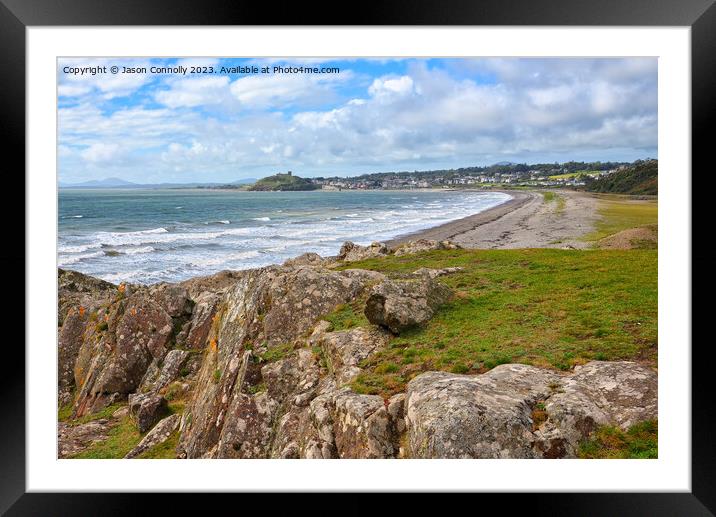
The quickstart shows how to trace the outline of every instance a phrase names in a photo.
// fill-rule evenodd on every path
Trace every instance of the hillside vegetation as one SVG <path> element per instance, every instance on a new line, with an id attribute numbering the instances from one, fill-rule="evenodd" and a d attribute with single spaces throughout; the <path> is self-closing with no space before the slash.
<path id="1" fill-rule="evenodd" d="M 604 193 L 614 193 L 638 195 L 658 195 L 658 160 L 650 160 L 648 161 L 637 161 L 632 165 L 624 169 L 606 176 L 588 182 L 586 188 L 588 191 Z"/>
<path id="2" fill-rule="evenodd" d="M 306 191 L 320 189 L 320 186 L 313 183 L 307 179 L 295 176 L 290 173 L 285 174 L 280 173 L 259 180 L 247 189 L 251 191 Z"/>
<path id="3" fill-rule="evenodd" d="M 405 389 L 405 384 L 418 373 L 429 370 L 444 370 L 456 373 L 482 373 L 504 363 L 523 363 L 566 370 L 590 360 L 607 360 L 640 359 L 655 364 L 657 341 L 657 250 L 596 250 L 585 253 L 552 249 L 525 250 L 468 250 L 434 251 L 412 256 L 379 258 L 353 263 L 345 267 L 369 269 L 391 275 L 407 274 L 421 267 L 439 268 L 462 267 L 462 271 L 440 279 L 458 293 L 454 301 L 443 307 L 427 325 L 408 331 L 393 339 L 388 347 L 364 362 L 364 370 L 351 386 L 358 392 L 389 396 Z M 327 317 L 335 331 L 365 325 L 367 321 L 359 305 L 346 304 Z"/>

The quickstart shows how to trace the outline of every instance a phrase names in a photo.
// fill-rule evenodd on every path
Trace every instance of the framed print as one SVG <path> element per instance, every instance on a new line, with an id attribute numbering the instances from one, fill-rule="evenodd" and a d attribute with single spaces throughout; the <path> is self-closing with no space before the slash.
<path id="1" fill-rule="evenodd" d="M 2 32 L 7 91 L 2 102 L 5 140 L 24 165 L 26 246 L 12 221 L 6 226 L 19 243 L 5 250 L 7 268 L 25 271 L 25 350 L 3 380 L 9 421 L 18 423 L 4 428 L 3 507 L 11 514 L 41 513 L 65 503 L 82 512 L 101 502 L 111 514 L 127 504 L 118 492 L 522 492 L 566 510 L 583 504 L 600 512 L 709 514 L 714 509 L 707 353 L 691 327 L 709 307 L 692 301 L 692 276 L 709 285 L 711 255 L 692 250 L 706 230 L 691 170 L 706 167 L 706 127 L 712 109 L 715 10 L 711 2 L 650 6 L 647 2 L 609 7 L 549 2 L 537 10 L 507 10 L 496 3 L 458 3 L 449 10 L 421 4 L 408 12 L 389 2 L 370 9 L 349 26 L 290 7 L 269 17 L 258 8 L 153 3 L 134 11 L 99 2 L 60 10 L 49 1 L 28 5 L 2 0 Z M 6 314 L 18 314 L 16 297 L 7 297 Z"/>

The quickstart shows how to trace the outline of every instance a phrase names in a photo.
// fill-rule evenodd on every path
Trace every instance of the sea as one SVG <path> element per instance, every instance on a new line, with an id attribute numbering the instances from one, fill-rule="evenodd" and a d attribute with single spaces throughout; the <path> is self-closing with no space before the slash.
<path id="1" fill-rule="evenodd" d="M 508 194 L 495 192 L 448 191 L 351 191 L 259 192 L 189 189 L 121 190 L 60 189 L 58 202 L 58 266 L 88 274 L 114 283 L 125 282 L 146 284 L 178 281 L 227 269 L 237 270 L 277 264 L 306 252 L 315 252 L 323 256 L 336 255 L 344 240 L 363 245 L 415 232 L 480 212 L 505 202 L 511 198 Z"/>

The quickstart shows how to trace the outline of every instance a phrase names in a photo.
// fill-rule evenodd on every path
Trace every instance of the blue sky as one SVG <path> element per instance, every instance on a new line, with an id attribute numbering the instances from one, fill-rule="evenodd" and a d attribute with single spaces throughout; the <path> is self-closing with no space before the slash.
<path id="1" fill-rule="evenodd" d="M 141 183 L 167 182 L 230 181 L 288 170 L 302 176 L 353 175 L 368 172 L 462 167 L 507 161 L 532 163 L 577 160 L 626 161 L 657 156 L 657 58 L 565 59 L 478 58 L 472 59 L 218 59 L 210 58 L 158 59 L 72 58 L 58 61 L 59 179 L 67 183 L 114 177 Z M 110 66 L 178 66 L 213 66 L 215 74 L 110 74 Z M 339 67 L 339 74 L 273 73 L 273 66 Z M 224 74 L 219 68 L 251 65 L 270 68 L 267 74 Z M 66 67 L 83 68 L 106 65 L 107 74 L 66 74 Z"/>

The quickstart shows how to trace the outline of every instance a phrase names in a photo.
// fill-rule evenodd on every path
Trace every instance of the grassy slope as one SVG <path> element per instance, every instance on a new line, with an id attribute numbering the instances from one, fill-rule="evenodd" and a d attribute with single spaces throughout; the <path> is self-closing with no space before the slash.
<path id="1" fill-rule="evenodd" d="M 362 261 L 346 267 L 371 269 L 391 274 L 409 273 L 421 267 L 437 268 L 459 266 L 465 270 L 440 279 L 457 291 L 455 300 L 441 309 L 425 327 L 413 329 L 393 338 L 388 347 L 363 363 L 365 370 L 352 385 L 356 391 L 387 396 L 404 390 L 407 382 L 423 370 L 445 370 L 460 373 L 477 373 L 486 371 L 501 363 L 518 362 L 563 369 L 591 360 L 642 359 L 655 365 L 657 349 L 657 254 L 655 250 L 597 250 L 585 252 L 550 249 L 527 250 L 451 250 Z M 367 324 L 360 308 L 347 305 L 326 317 L 338 329 Z"/>
<path id="2" fill-rule="evenodd" d="M 658 162 L 654 160 L 638 163 L 625 169 L 600 178 L 592 182 L 587 185 L 587 190 L 595 192 L 632 194 L 637 195 L 656 195 L 658 192 Z"/>
<path id="3" fill-rule="evenodd" d="M 118 420 L 116 424 L 111 428 L 107 439 L 94 444 L 72 457 L 76 459 L 103 459 L 122 458 L 134 448 L 146 434 L 141 434 L 129 415 Z M 170 459 L 176 457 L 175 449 L 178 442 L 178 431 L 171 435 L 167 441 L 153 447 L 141 454 L 138 458 Z M 69 422 L 73 424 L 78 424 L 101 418 L 108 418 L 124 404 L 115 404 L 99 412 L 84 418 Z M 169 414 L 182 413 L 186 403 L 180 399 L 169 403 Z"/>
<path id="4" fill-rule="evenodd" d="M 631 228 L 649 225 L 656 225 L 658 221 L 658 202 L 654 200 L 630 200 L 625 196 L 601 195 L 599 201 L 597 210 L 600 217 L 595 226 L 595 230 L 583 238 L 588 241 L 595 241 L 624 230 Z"/>

